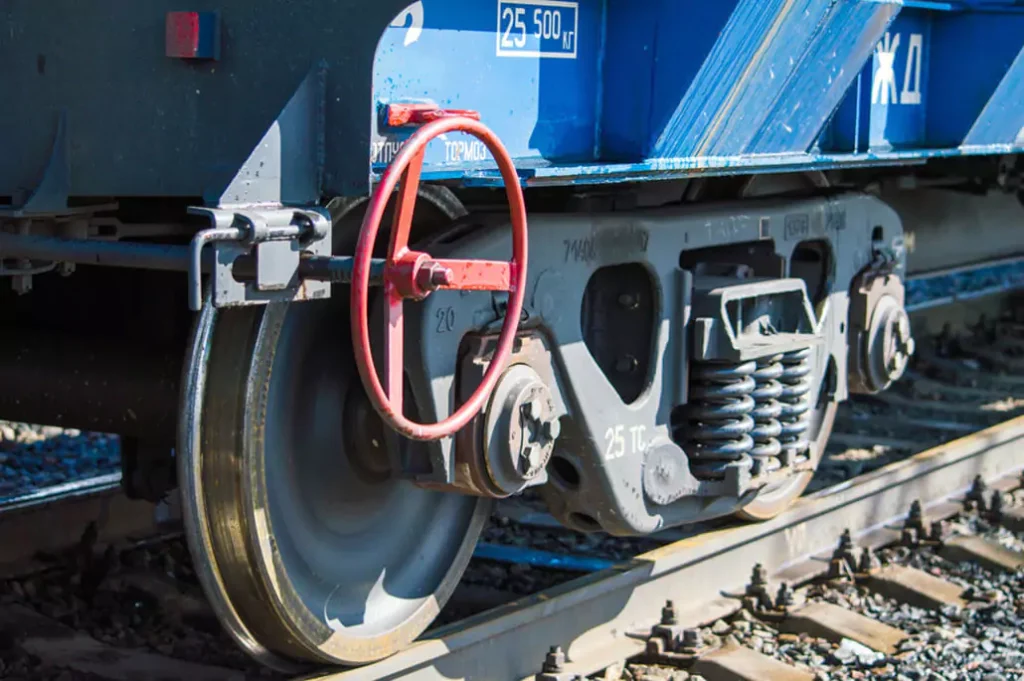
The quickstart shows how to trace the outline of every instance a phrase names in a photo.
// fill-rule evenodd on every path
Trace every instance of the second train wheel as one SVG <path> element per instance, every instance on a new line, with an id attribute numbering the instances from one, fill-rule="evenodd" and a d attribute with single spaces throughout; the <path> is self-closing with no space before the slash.
<path id="1" fill-rule="evenodd" d="M 358 665 L 386 658 L 410 644 L 432 623 L 458 583 L 489 513 L 488 500 L 424 490 L 373 465 L 387 458 L 372 449 L 373 433 L 354 434 L 375 416 L 365 399 L 353 360 L 346 290 L 338 285 L 330 301 L 223 310 L 204 307 L 195 330 L 185 378 L 178 456 L 186 532 L 198 575 L 221 622 L 239 644 L 263 664 L 287 670 L 296 662 Z M 352 419 L 352 399 L 361 418 Z"/>

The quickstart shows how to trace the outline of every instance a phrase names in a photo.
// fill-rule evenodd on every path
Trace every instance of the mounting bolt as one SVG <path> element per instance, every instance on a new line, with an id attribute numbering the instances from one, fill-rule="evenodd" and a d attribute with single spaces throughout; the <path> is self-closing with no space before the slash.
<path id="1" fill-rule="evenodd" d="M 630 309 L 636 309 L 639 305 L 639 296 L 631 293 L 623 293 L 618 298 L 618 302 L 623 308 Z"/>
<path id="2" fill-rule="evenodd" d="M 853 548 L 853 543 L 851 531 L 849 529 L 845 529 L 841 535 L 839 542 L 838 551 L 845 553 L 851 551 Z"/>
<path id="3" fill-rule="evenodd" d="M 781 608 L 791 606 L 795 603 L 795 594 L 787 582 L 782 582 L 779 587 L 776 598 L 776 607 Z"/>
<path id="4" fill-rule="evenodd" d="M 838 545 L 833 555 L 833 559 L 838 559 L 843 560 L 851 571 L 855 570 L 857 566 L 856 557 L 854 553 L 854 544 L 851 533 L 849 529 L 845 529 L 841 535 Z"/>
<path id="5" fill-rule="evenodd" d="M 668 600 L 662 609 L 661 620 L 661 625 L 668 626 L 676 625 L 678 621 L 675 607 L 673 601 Z"/>
<path id="6" fill-rule="evenodd" d="M 988 487 L 980 475 L 975 478 L 971 487 L 966 496 L 966 501 L 970 502 L 969 507 L 973 504 L 973 507 L 982 512 L 986 510 L 986 505 L 985 494 Z"/>
<path id="7" fill-rule="evenodd" d="M 873 551 L 870 547 L 865 547 L 861 554 L 858 569 L 859 573 L 869 573 L 878 567 L 879 565 L 878 561 Z"/>
<path id="8" fill-rule="evenodd" d="M 686 629 L 682 632 L 681 645 L 681 652 L 686 655 L 696 655 L 703 646 L 703 641 L 699 630 L 695 629 Z"/>
<path id="9" fill-rule="evenodd" d="M 450 285 L 454 280 L 454 275 L 451 269 L 445 267 L 439 263 L 433 262 L 423 266 L 416 272 L 415 279 L 417 287 L 424 291 L 433 291 L 443 286 Z"/>
<path id="10" fill-rule="evenodd" d="M 524 476 L 528 476 L 538 469 L 542 462 L 543 458 L 543 449 L 539 444 L 531 443 L 525 446 L 519 461 L 520 465 L 520 471 Z"/>
<path id="11" fill-rule="evenodd" d="M 1002 495 L 998 490 L 994 490 L 991 497 L 991 501 L 989 510 L 992 517 L 998 519 L 1002 516 L 1004 504 L 1004 500 Z"/>
<path id="12" fill-rule="evenodd" d="M 925 524 L 921 502 L 918 499 L 912 502 L 909 513 L 904 525 L 904 530 L 913 530 L 913 535 L 916 540 L 922 539 L 928 535 L 928 530 Z"/>
<path id="13" fill-rule="evenodd" d="M 616 371 L 623 374 L 632 373 L 637 370 L 639 363 L 637 359 L 631 355 L 625 355 L 617 360 L 616 367 Z"/>
<path id="14" fill-rule="evenodd" d="M 746 586 L 746 596 L 753 599 L 755 607 L 765 610 L 769 610 L 773 608 L 773 604 L 767 586 L 768 582 L 767 577 L 767 570 L 759 563 L 753 567 L 750 583 Z"/>
<path id="15" fill-rule="evenodd" d="M 763 589 L 767 584 L 767 570 L 759 563 L 753 567 L 750 584 L 748 587 L 748 591 L 752 589 Z"/>
<path id="16" fill-rule="evenodd" d="M 543 426 L 543 433 L 544 437 L 551 441 L 558 439 L 561 433 L 561 426 L 560 419 L 554 418 L 545 422 Z"/>
<path id="17" fill-rule="evenodd" d="M 559 673 L 564 671 L 565 657 L 563 650 L 560 646 L 552 646 L 546 656 L 543 666 L 543 673 Z"/>
<path id="18" fill-rule="evenodd" d="M 532 399 L 526 406 L 526 413 L 528 418 L 534 421 L 540 421 L 543 414 L 543 407 L 542 402 L 538 399 Z"/>

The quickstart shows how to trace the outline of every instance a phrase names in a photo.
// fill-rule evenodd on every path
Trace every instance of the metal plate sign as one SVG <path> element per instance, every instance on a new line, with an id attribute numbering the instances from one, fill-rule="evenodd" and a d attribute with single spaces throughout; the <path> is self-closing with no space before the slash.
<path id="1" fill-rule="evenodd" d="M 572 59 L 577 58 L 578 24 L 579 11 L 578 3 L 560 0 L 533 0 L 527 1 L 497 0 L 497 57 L 565 58 Z"/>

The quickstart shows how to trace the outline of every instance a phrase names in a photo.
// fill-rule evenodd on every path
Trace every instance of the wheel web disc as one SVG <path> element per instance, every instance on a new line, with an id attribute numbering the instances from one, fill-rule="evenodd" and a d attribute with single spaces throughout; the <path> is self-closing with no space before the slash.
<path id="1" fill-rule="evenodd" d="M 487 515 L 487 501 L 424 490 L 402 480 L 371 481 L 360 475 L 347 458 L 343 416 L 346 396 L 357 381 L 345 316 L 332 302 L 211 312 L 205 356 L 205 391 L 189 433 L 183 426 L 182 466 L 187 530 L 196 561 L 210 565 L 199 574 L 227 630 L 260 661 L 280 667 L 280 658 L 344 664 L 362 664 L 387 657 L 411 643 L 431 623 L 455 587 L 469 559 Z"/>

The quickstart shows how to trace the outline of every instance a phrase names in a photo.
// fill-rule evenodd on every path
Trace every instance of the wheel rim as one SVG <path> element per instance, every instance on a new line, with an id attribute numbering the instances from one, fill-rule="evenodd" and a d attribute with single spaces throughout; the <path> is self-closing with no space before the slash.
<path id="1" fill-rule="evenodd" d="M 382 659 L 404 648 L 428 627 L 456 586 L 487 516 L 487 501 L 419 489 L 406 481 L 373 482 L 358 475 L 347 458 L 343 418 L 346 395 L 356 378 L 344 311 L 337 304 L 321 302 L 203 313 L 217 319 L 200 322 L 197 337 L 207 328 L 200 374 L 205 381 L 205 399 L 194 399 L 192 425 L 183 427 L 182 467 L 187 527 L 196 562 L 209 565 L 199 574 L 226 628 L 241 645 L 263 663 L 281 667 L 288 659 L 356 665 Z"/>

